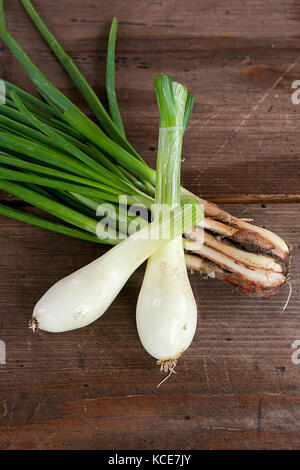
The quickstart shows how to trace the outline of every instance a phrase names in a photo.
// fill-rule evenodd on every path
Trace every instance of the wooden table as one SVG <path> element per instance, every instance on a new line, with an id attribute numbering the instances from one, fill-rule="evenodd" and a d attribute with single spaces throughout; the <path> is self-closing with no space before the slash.
<path id="1" fill-rule="evenodd" d="M 280 315 L 288 294 L 287 286 L 271 299 L 246 298 L 219 281 L 202 281 L 196 274 L 190 277 L 199 308 L 199 324 L 194 342 L 178 363 L 177 372 L 157 390 L 162 377 L 154 361 L 141 347 L 135 327 L 135 306 L 144 268 L 134 274 L 103 318 L 86 328 L 64 334 L 32 333 L 27 326 L 35 302 L 55 281 L 99 256 L 106 249 L 2 218 L 0 228 L 0 339 L 6 343 L 8 361 L 0 366 L 0 449 L 300 449 L 300 366 L 292 362 L 292 341 L 300 340 L 298 244 L 300 229 L 299 151 L 300 107 L 291 102 L 292 82 L 300 77 L 299 6 L 294 0 L 261 2 L 257 0 L 198 1 L 94 0 L 63 0 L 59 2 L 36 0 L 34 5 L 100 96 L 104 99 L 105 52 L 110 21 L 115 14 L 120 22 L 117 55 L 117 85 L 120 107 L 129 139 L 150 165 L 154 167 L 157 142 L 158 116 L 152 79 L 163 71 L 184 84 L 195 94 L 195 107 L 184 144 L 183 185 L 219 204 L 236 216 L 254 218 L 257 224 L 270 228 L 293 244 L 292 297 L 285 312 Z M 8 27 L 50 79 L 65 93 L 86 110 L 82 99 L 29 20 L 18 1 L 10 0 L 6 5 Z M 34 87 L 7 48 L 1 43 L 1 76 L 32 92 Z M 9 199 L 3 192 L 0 201 Z M 19 202 L 10 199 L 11 204 L 18 206 Z"/>

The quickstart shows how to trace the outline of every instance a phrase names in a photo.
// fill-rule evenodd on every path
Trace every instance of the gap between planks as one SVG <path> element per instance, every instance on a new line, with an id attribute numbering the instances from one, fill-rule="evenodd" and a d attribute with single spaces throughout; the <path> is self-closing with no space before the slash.
<path id="1" fill-rule="evenodd" d="M 261 203 L 269 204 L 300 203 L 300 194 L 248 194 L 226 195 L 218 194 L 213 196 L 204 194 L 200 194 L 200 197 L 212 203 L 220 205 L 225 204 L 263 204 Z M 33 207 L 25 202 L 16 198 L 8 200 L 0 197 L 0 202 L 10 207 L 21 208 Z"/>
<path id="2" fill-rule="evenodd" d="M 205 194 L 200 197 L 208 200 L 208 201 L 219 205 L 226 204 L 259 204 L 263 203 L 267 204 L 274 203 L 272 204 L 291 203 L 300 203 L 300 194 L 263 194 L 257 194 L 235 195 L 226 195 L 206 196 Z"/>

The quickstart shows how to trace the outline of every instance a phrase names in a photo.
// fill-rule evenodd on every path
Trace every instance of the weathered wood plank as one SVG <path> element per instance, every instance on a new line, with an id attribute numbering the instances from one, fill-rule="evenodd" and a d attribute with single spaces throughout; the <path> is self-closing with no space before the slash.
<path id="1" fill-rule="evenodd" d="M 74 0 L 57 3 L 35 2 L 40 13 L 104 101 L 105 53 L 109 24 L 114 14 L 120 21 L 117 61 L 118 70 L 117 79 L 119 102 L 129 139 L 152 167 L 154 167 L 157 136 L 157 112 L 152 78 L 164 71 L 179 81 L 183 81 L 194 94 L 196 103 L 191 122 L 184 144 L 183 183 L 191 190 L 209 198 L 245 195 L 299 195 L 299 165 L 300 141 L 298 137 L 299 119 L 298 107 L 291 102 L 291 82 L 300 76 L 299 38 L 292 31 L 297 31 L 300 15 L 298 6 L 291 0 L 284 2 L 274 1 L 271 6 L 254 0 L 247 2 L 232 0 L 221 5 L 215 2 L 189 1 L 187 9 L 181 2 L 113 0 L 100 6 L 93 0 L 88 0 L 83 4 Z M 80 105 L 84 102 L 37 33 L 18 2 L 11 0 L 6 6 L 9 27 L 47 76 Z M 32 86 L 11 54 L 2 45 L 1 52 L 1 75 L 32 91 Z"/>
<path id="2" fill-rule="evenodd" d="M 292 272 L 292 296 L 286 311 L 280 315 L 288 294 L 288 287 L 269 300 L 246 298 L 218 281 L 202 282 L 197 275 L 190 277 L 199 308 L 199 326 L 192 346 L 179 361 L 177 372 L 157 390 L 162 377 L 152 358 L 141 347 L 136 331 L 134 312 L 144 268 L 139 269 L 101 320 L 84 329 L 58 335 L 41 332 L 34 334 L 26 327 L 34 304 L 50 284 L 105 252 L 103 248 L 1 218 L 0 231 L 0 338 L 7 345 L 7 364 L 0 364 L 0 448 L 17 449 L 136 449 L 175 448 L 232 449 L 300 449 L 299 366 L 291 363 L 292 343 L 299 338 L 299 166 L 298 107 L 291 102 L 291 82 L 300 77 L 299 40 L 297 33 L 300 17 L 300 8 L 293 0 L 269 2 L 230 0 L 225 3 L 192 0 L 188 2 L 135 0 L 41 2 L 34 0 L 38 10 L 104 102 L 105 53 L 109 24 L 114 14 L 120 21 L 117 61 L 118 98 L 128 138 L 154 168 L 158 119 L 152 79 L 163 71 L 186 84 L 195 95 L 196 103 L 184 146 L 183 185 L 219 204 L 236 203 L 224 208 L 236 216 L 254 218 L 256 223 L 270 228 L 294 245 Z M 5 4 L 9 29 L 53 82 L 87 112 L 83 100 L 48 50 L 17 0 Z M 34 87 L 5 46 L 0 45 L 1 76 L 32 92 Z M 15 199 L 1 193 L 0 199 L 18 205 Z"/>
<path id="3" fill-rule="evenodd" d="M 269 300 L 246 298 L 219 281 L 203 281 L 195 274 L 191 279 L 199 310 L 199 324 L 194 342 L 178 363 L 177 372 L 157 390 L 156 386 L 162 377 L 154 361 L 141 347 L 135 328 L 135 306 L 144 268 L 134 274 L 112 306 L 100 320 L 86 328 L 63 334 L 33 333 L 26 326 L 35 301 L 55 281 L 103 253 L 105 249 L 3 218 L 0 227 L 0 339 L 7 343 L 7 365 L 0 365 L 0 448 L 56 449 L 89 448 L 105 449 L 202 448 L 300 448 L 299 366 L 291 362 L 292 341 L 299 339 L 299 282 L 297 276 L 299 269 L 299 204 L 271 205 L 264 207 L 253 205 L 236 205 L 223 207 L 238 216 L 255 218 L 255 222 L 274 230 L 294 245 L 292 279 L 293 293 L 286 311 L 280 315 L 289 291 L 286 287 Z"/>

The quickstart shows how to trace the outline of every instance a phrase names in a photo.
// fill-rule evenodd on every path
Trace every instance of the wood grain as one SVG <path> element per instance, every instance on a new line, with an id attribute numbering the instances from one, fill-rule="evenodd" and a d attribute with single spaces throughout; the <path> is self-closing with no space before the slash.
<path id="1" fill-rule="evenodd" d="M 245 298 L 220 282 L 203 282 L 197 275 L 190 277 L 199 308 L 199 325 L 192 347 L 181 357 L 177 372 L 157 390 L 162 377 L 152 358 L 141 347 L 135 328 L 135 306 L 144 267 L 135 273 L 107 313 L 97 322 L 82 330 L 56 335 L 41 332 L 34 334 L 26 327 L 33 305 L 46 289 L 57 280 L 103 253 L 106 249 L 2 218 L 0 226 L 0 338 L 7 344 L 7 363 L 0 366 L 0 449 L 300 449 L 300 366 L 292 363 L 292 342 L 299 339 L 299 218 L 299 108 L 291 102 L 291 82 L 300 77 L 299 28 L 300 8 L 293 0 L 268 2 L 233 0 L 225 2 L 194 0 L 188 2 L 131 0 L 42 2 L 35 0 L 34 5 L 100 96 L 104 98 L 105 51 L 109 24 L 114 14 L 120 20 L 117 56 L 117 79 L 119 103 L 129 139 L 153 168 L 155 164 L 158 119 L 152 79 L 163 71 L 186 84 L 195 95 L 196 105 L 184 145 L 183 184 L 189 189 L 218 203 L 238 217 L 254 218 L 256 223 L 270 228 L 293 244 L 292 296 L 286 311 L 280 315 L 288 294 L 287 287 L 270 300 Z M 52 81 L 86 111 L 83 101 L 31 24 L 17 0 L 6 1 L 7 21 L 10 30 Z M 1 75 L 32 92 L 34 88 L 5 46 L 0 45 Z M 0 199 L 17 206 L 21 203 L 1 193 Z"/>
<path id="2" fill-rule="evenodd" d="M 195 96 L 195 107 L 184 145 L 183 181 L 193 191 L 211 199 L 217 195 L 262 194 L 298 194 L 300 141 L 298 136 L 299 120 L 298 106 L 291 102 L 292 81 L 300 77 L 300 56 L 296 31 L 299 25 L 300 10 L 293 0 L 282 3 L 278 0 L 266 4 L 253 0 L 247 3 L 240 0 L 232 0 L 224 3 L 189 0 L 186 10 L 179 1 L 143 1 L 115 0 L 104 2 L 70 0 L 56 4 L 40 1 L 35 3 L 46 22 L 103 100 L 107 34 L 112 16 L 116 15 L 120 20 L 117 54 L 117 83 L 119 104 L 129 139 L 151 166 L 155 167 L 155 151 L 157 144 L 157 112 L 153 83 L 154 77 L 164 71 L 179 81 L 183 81 Z M 33 59 L 54 83 L 86 110 L 83 101 L 68 78 L 37 33 L 18 2 L 11 0 L 6 7 L 9 28 Z M 32 85 L 6 47 L 2 45 L 2 76 L 32 91 Z"/>
<path id="3" fill-rule="evenodd" d="M 162 377 L 154 361 L 141 347 L 136 331 L 134 315 L 136 300 L 143 273 L 143 267 L 136 272 L 106 314 L 97 322 L 84 329 L 56 335 L 43 332 L 34 334 L 26 327 L 35 301 L 55 281 L 101 254 L 105 249 L 12 221 L 3 219 L 5 223 L 1 225 L 0 312 L 1 338 L 7 345 L 7 364 L 0 366 L 0 402 L 5 403 L 7 414 L 0 419 L 0 448 L 52 449 L 75 448 L 119 449 L 156 448 L 300 448 L 299 366 L 291 362 L 292 341 L 299 339 L 299 282 L 295 273 L 299 272 L 299 262 L 296 255 L 293 265 L 293 294 L 287 310 L 280 315 L 289 291 L 286 287 L 269 300 L 245 298 L 219 281 L 201 281 L 197 274 L 191 277 L 199 312 L 199 324 L 194 342 L 179 362 L 176 374 L 158 389 L 156 387 Z M 235 214 L 254 217 L 257 223 L 265 224 L 290 240 L 297 254 L 300 204 L 272 205 L 266 207 L 237 205 L 224 207 Z"/>

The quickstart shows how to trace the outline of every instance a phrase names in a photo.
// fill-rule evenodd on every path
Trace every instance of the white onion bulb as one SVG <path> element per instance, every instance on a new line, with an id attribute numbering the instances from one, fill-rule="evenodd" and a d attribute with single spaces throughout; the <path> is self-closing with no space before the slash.
<path id="1" fill-rule="evenodd" d="M 181 237 L 179 237 L 164 246 L 152 256 L 148 261 L 145 275 L 137 303 L 136 318 L 138 332 L 142 343 L 147 352 L 158 360 L 164 370 L 169 370 L 183 351 L 188 348 L 194 336 L 197 323 L 197 307 L 187 274 Z"/>
<path id="2" fill-rule="evenodd" d="M 110 305 L 131 275 L 137 268 L 142 263 L 165 242 L 161 240 L 141 239 L 147 227 L 135 233 L 118 245 L 114 247 L 101 257 L 59 281 L 50 288 L 37 303 L 34 309 L 31 326 L 34 330 L 38 328 L 50 332 L 62 332 L 86 326 L 100 317 Z"/>

